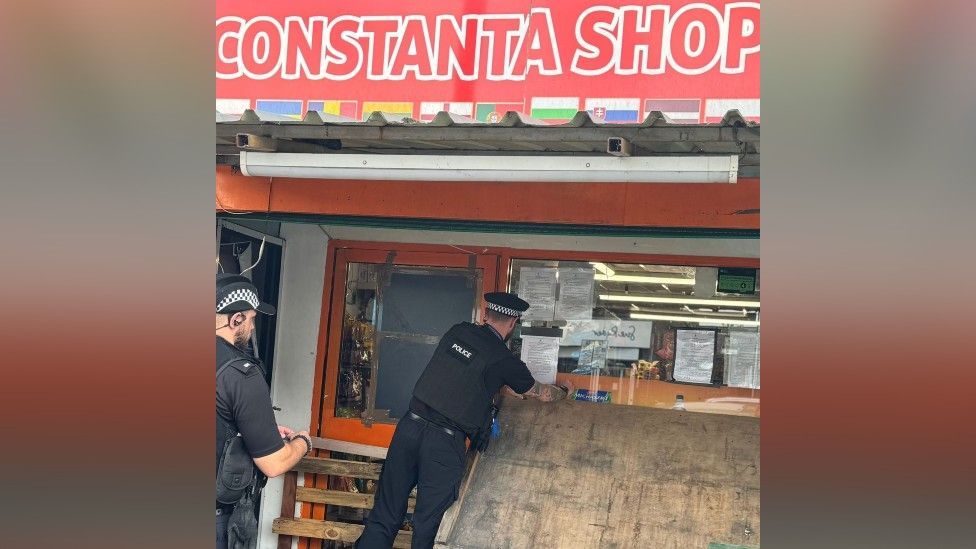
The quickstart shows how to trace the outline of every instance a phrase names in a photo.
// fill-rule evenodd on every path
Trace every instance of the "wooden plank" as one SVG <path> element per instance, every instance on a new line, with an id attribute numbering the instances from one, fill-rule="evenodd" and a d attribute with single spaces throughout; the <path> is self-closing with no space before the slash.
<path id="1" fill-rule="evenodd" d="M 298 487 L 296 496 L 298 501 L 342 506 L 365 509 L 371 509 L 374 504 L 374 498 L 373 494 L 368 494 L 315 488 L 305 487 Z M 415 505 L 415 497 L 408 498 L 408 511 L 412 512 Z"/>
<path id="2" fill-rule="evenodd" d="M 318 437 L 311 437 L 312 447 L 318 449 L 341 452 L 378 459 L 386 459 L 387 451 L 387 447 L 376 446 Z"/>
<path id="3" fill-rule="evenodd" d="M 707 546 L 711 542 L 760 547 L 760 493 L 759 422 L 756 418 L 572 401 L 542 403 L 531 399 L 524 401 L 505 396 L 499 415 L 502 435 L 480 457 L 446 544 L 452 548 L 599 547 L 680 549 Z"/>
<path id="4" fill-rule="evenodd" d="M 320 539 L 341 541 L 347 543 L 354 543 L 361 534 L 363 529 L 363 525 L 309 519 L 279 518 L 274 520 L 272 529 L 273 533 Z M 398 549 L 410 547 L 412 533 L 401 530 L 395 537 L 393 547 Z"/>
<path id="5" fill-rule="evenodd" d="M 321 474 L 378 480 L 382 465 L 378 463 L 361 462 L 326 458 L 305 457 L 294 467 L 295 471 L 308 473 Z"/>
<path id="6" fill-rule="evenodd" d="M 285 474 L 283 481 L 283 490 L 281 508 L 281 517 L 294 517 L 296 504 L 297 472 L 290 471 Z M 287 535 L 281 535 L 278 539 L 278 549 L 291 549 L 292 537 Z"/>

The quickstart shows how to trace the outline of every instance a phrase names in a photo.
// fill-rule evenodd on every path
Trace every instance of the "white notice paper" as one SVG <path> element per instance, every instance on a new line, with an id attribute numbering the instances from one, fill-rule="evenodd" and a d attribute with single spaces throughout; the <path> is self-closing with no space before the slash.
<path id="1" fill-rule="evenodd" d="M 716 332 L 711 330 L 678 329 L 677 332 L 674 371 L 673 376 L 676 381 L 694 383 L 711 384 L 714 363 L 714 355 L 716 339 Z"/>
<path id="2" fill-rule="evenodd" d="M 755 331 L 733 330 L 729 332 L 725 361 L 726 382 L 728 386 L 759 389 L 759 333 Z"/>
<path id="3" fill-rule="evenodd" d="M 555 384 L 559 346 L 559 338 L 555 337 L 533 336 L 522 336 L 521 351 L 521 360 L 526 364 L 536 381 L 546 384 Z"/>
<path id="4" fill-rule="evenodd" d="M 555 318 L 559 320 L 592 320 L 594 277 L 594 272 L 592 268 L 561 268 L 559 272 L 559 297 L 556 305 Z"/>
<path id="5" fill-rule="evenodd" d="M 518 295 L 530 304 L 530 308 L 521 316 L 523 320 L 553 321 L 555 309 L 556 268 L 521 268 L 519 276 L 519 286 Z"/>

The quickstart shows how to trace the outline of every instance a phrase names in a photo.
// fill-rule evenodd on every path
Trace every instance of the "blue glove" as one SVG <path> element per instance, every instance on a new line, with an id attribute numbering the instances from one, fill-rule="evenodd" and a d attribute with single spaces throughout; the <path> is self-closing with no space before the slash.
<path id="1" fill-rule="evenodd" d="M 492 438 L 498 438 L 501 432 L 500 425 L 497 420 L 497 418 L 493 418 L 491 430 L 491 434 Z"/>

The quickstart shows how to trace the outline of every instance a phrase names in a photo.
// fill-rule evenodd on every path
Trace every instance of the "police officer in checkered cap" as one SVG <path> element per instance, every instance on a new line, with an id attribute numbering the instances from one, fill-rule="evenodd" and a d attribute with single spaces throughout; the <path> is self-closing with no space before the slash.
<path id="1" fill-rule="evenodd" d="M 312 448 L 308 431 L 297 432 L 276 423 L 262 364 L 247 352 L 247 344 L 255 330 L 254 321 L 258 313 L 273 315 L 276 308 L 260 301 L 257 289 L 247 278 L 239 275 L 221 274 L 216 279 L 216 458 L 217 465 L 216 516 L 216 548 L 250 546 L 256 540 L 257 526 L 253 508 L 254 500 L 267 477 L 275 477 L 291 469 Z"/>
<path id="2" fill-rule="evenodd" d="M 547 402 L 565 398 L 568 392 L 566 388 L 536 382 L 526 366 L 506 345 L 529 304 L 513 293 L 493 292 L 485 295 L 484 324 L 464 322 L 455 325 L 443 336 L 415 387 L 408 411 L 397 425 L 379 481 L 373 507 L 364 523 L 365 528 L 356 545 L 359 549 L 389 549 L 403 520 L 410 491 L 417 486 L 417 498 L 413 515 L 412 548 L 431 548 L 444 513 L 455 499 L 466 461 L 466 439 L 471 439 L 473 449 L 484 450 L 492 429 L 495 394 L 504 386 L 515 392 Z"/>

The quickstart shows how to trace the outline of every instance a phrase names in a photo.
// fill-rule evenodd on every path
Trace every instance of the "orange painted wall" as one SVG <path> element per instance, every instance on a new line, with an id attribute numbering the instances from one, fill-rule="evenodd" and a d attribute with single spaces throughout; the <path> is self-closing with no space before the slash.
<path id="1" fill-rule="evenodd" d="M 585 224 L 644 227 L 684 227 L 730 229 L 759 229 L 759 179 L 741 179 L 735 184 L 552 183 L 415 182 L 294 179 L 249 177 L 234 172 L 227 166 L 218 166 L 216 173 L 217 210 L 316 214 L 509 222 Z"/>

